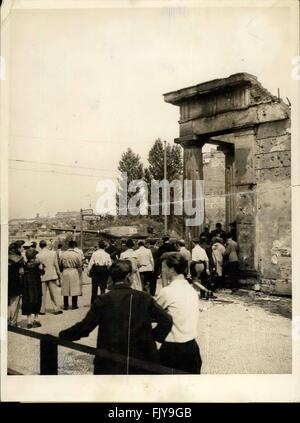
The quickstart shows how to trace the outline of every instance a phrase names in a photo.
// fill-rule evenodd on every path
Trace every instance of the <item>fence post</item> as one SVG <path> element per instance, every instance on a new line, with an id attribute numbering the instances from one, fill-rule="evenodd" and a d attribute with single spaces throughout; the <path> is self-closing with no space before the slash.
<path id="1" fill-rule="evenodd" d="M 57 344 L 55 344 L 44 339 L 40 341 L 40 374 L 43 375 L 56 375 L 58 374 L 57 370 L 58 364 L 58 349 Z"/>

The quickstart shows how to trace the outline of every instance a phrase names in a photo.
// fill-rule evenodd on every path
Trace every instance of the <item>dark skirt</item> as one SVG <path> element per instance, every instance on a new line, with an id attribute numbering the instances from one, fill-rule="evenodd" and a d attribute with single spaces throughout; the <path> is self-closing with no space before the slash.
<path id="1" fill-rule="evenodd" d="M 174 374 L 176 374 L 176 370 L 191 374 L 200 374 L 201 370 L 202 362 L 198 345 L 196 341 L 192 340 L 185 343 L 164 342 L 159 350 L 161 363 L 164 366 L 174 369 Z"/>
<path id="2" fill-rule="evenodd" d="M 22 303 L 22 315 L 39 314 L 41 307 L 41 301 L 37 302 L 39 303 Z"/>
<path id="3" fill-rule="evenodd" d="M 22 298 L 22 315 L 37 314 L 40 312 L 42 296 L 42 290 L 40 274 L 38 268 L 31 268 L 25 272 L 24 276 Z"/>

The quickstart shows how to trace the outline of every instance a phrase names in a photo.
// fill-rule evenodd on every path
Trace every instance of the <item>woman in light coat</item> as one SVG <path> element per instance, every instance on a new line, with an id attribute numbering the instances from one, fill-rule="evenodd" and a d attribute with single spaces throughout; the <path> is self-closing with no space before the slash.
<path id="1" fill-rule="evenodd" d="M 73 297 L 72 298 L 72 309 L 78 309 L 78 296 L 82 294 L 82 286 L 80 280 L 80 270 L 82 266 L 82 262 L 80 256 L 75 250 L 76 246 L 76 241 L 69 241 L 69 249 L 63 252 L 61 256 L 62 277 L 61 282 L 61 294 L 64 299 L 64 309 L 67 310 L 69 309 L 69 296 Z"/>
<path id="2" fill-rule="evenodd" d="M 222 239 L 218 237 L 214 237 L 212 240 L 212 254 L 214 273 L 216 277 L 216 284 L 219 288 L 223 283 L 223 263 L 226 249 L 225 248 L 223 244 L 223 240 Z"/>
<path id="3" fill-rule="evenodd" d="M 133 249 L 134 245 L 134 241 L 131 239 L 127 239 L 126 244 L 127 250 L 121 253 L 120 258 L 120 259 L 125 260 L 125 259 L 130 260 L 130 261 L 132 265 L 132 271 L 129 277 L 130 279 L 131 284 L 131 288 L 136 290 L 143 291 L 142 283 L 141 280 L 138 268 L 138 256 L 136 250 Z"/>

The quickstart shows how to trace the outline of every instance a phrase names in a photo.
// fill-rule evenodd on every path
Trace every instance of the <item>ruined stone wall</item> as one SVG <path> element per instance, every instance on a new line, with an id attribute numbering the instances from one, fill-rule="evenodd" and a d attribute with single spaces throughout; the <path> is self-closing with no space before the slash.
<path id="1" fill-rule="evenodd" d="M 211 151 L 203 154 L 203 168 L 204 182 L 205 204 L 205 223 L 210 225 L 211 229 L 215 227 L 216 222 L 220 222 L 225 226 L 225 158 L 223 153 L 216 151 Z"/>
<path id="2" fill-rule="evenodd" d="M 291 150 L 290 119 L 286 119 L 262 124 L 257 127 L 256 135 L 255 168 L 257 186 L 256 205 L 256 249 L 255 253 L 257 269 L 261 276 L 261 287 L 265 292 L 291 295 L 291 177 Z"/>

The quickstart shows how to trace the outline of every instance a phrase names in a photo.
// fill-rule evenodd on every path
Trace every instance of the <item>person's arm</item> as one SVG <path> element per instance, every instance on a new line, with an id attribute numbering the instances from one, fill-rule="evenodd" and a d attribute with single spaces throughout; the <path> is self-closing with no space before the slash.
<path id="1" fill-rule="evenodd" d="M 107 262 L 107 267 L 109 268 L 112 264 L 112 260 L 110 255 L 108 253 Z"/>
<path id="2" fill-rule="evenodd" d="M 167 310 L 169 305 L 169 299 L 167 294 L 165 288 L 162 288 L 157 296 L 156 300 L 159 305 L 165 310 Z"/>
<path id="3" fill-rule="evenodd" d="M 206 272 L 209 276 L 210 275 L 209 264 L 209 259 L 207 254 L 205 250 L 204 251 L 203 257 L 206 264 Z"/>
<path id="4" fill-rule="evenodd" d="M 171 316 L 153 299 L 152 299 L 150 312 L 152 321 L 157 323 L 157 325 L 152 331 L 154 338 L 157 342 L 161 343 L 164 341 L 171 329 L 173 324 L 173 320 Z"/>
<path id="5" fill-rule="evenodd" d="M 150 263 L 152 267 L 153 271 L 154 269 L 154 260 L 153 255 L 150 249 L 149 251 Z"/>
<path id="6" fill-rule="evenodd" d="M 225 250 L 224 254 L 225 256 L 229 256 L 231 251 L 231 248 L 229 244 L 227 244 Z"/>
<path id="7" fill-rule="evenodd" d="M 101 314 L 101 310 L 103 305 L 103 298 L 98 297 L 92 305 L 90 309 L 83 320 L 68 328 L 64 330 L 59 333 L 59 337 L 66 340 L 73 341 L 78 340 L 83 337 L 87 337 L 95 328 L 99 323 Z"/>
<path id="8" fill-rule="evenodd" d="M 193 284 L 199 288 L 201 290 L 208 293 L 212 291 L 209 290 L 197 280 L 198 281 L 194 281 Z"/>
<path id="9" fill-rule="evenodd" d="M 87 270 L 87 275 L 90 276 L 90 273 L 95 261 L 95 253 L 93 253 L 89 262 Z"/>
<path id="10" fill-rule="evenodd" d="M 61 273 L 59 267 L 58 261 L 58 257 L 56 253 L 55 254 L 54 261 L 54 265 L 58 278 L 62 277 L 61 276 Z"/>

